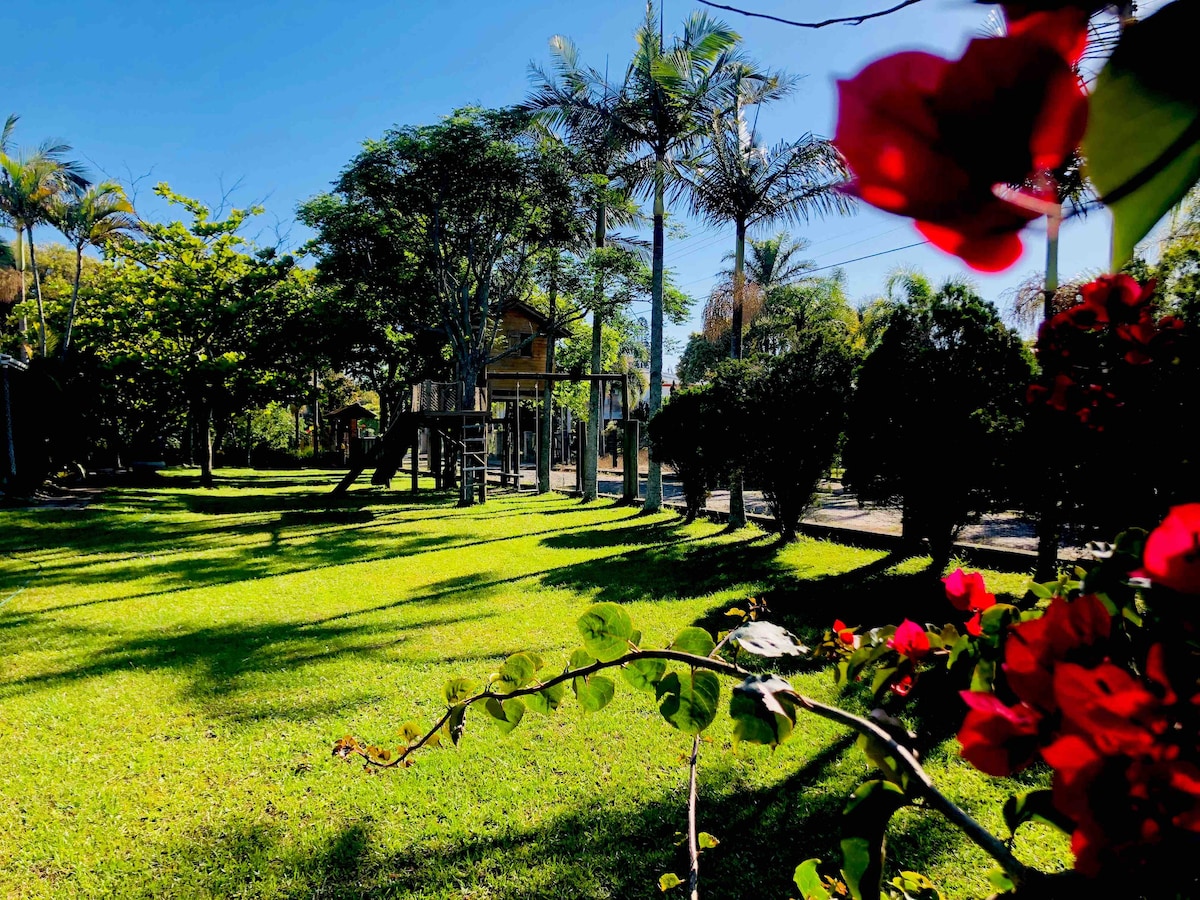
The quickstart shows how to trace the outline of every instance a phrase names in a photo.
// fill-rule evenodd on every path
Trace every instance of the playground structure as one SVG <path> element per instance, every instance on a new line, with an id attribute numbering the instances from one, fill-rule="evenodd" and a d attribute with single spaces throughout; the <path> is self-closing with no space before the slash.
<path id="1" fill-rule="evenodd" d="M 521 461 L 531 448 L 538 462 L 535 489 L 549 490 L 552 447 L 546 443 L 545 405 L 552 400 L 552 385 L 561 382 L 591 382 L 600 384 L 602 397 L 606 384 L 619 387 L 623 437 L 621 451 L 624 459 L 637 459 L 638 425 L 630 416 L 629 376 L 621 374 L 577 374 L 552 372 L 548 354 L 550 336 L 564 337 L 568 335 L 536 309 L 523 303 L 509 304 L 496 324 L 492 348 L 493 355 L 474 390 L 468 391 L 462 382 L 427 382 L 414 386 L 409 411 L 396 415 L 380 438 L 358 458 L 350 457 L 350 470 L 334 491 L 345 492 L 366 469 L 374 467 L 372 484 L 387 485 L 402 470 L 408 472 L 415 493 L 422 473 L 432 476 L 438 490 L 456 483 L 460 488 L 460 503 L 486 502 L 489 477 L 505 488 L 522 489 Z M 631 501 L 639 496 L 636 466 L 625 465 L 623 500 Z M 562 447 L 574 442 L 579 460 L 583 459 L 583 428 L 577 428 L 573 441 L 566 435 Z M 497 449 L 498 467 L 489 468 L 490 447 Z M 532 420 L 522 413 L 522 404 L 535 407 Z M 524 429 L 522 419 L 533 426 Z"/>
<path id="2" fill-rule="evenodd" d="M 388 486 L 401 470 L 408 473 L 413 491 L 418 492 L 421 475 L 432 477 L 438 490 L 455 483 L 472 493 L 460 492 L 460 502 L 486 502 L 489 479 L 494 479 L 501 487 L 521 489 L 521 404 L 530 401 L 537 407 L 553 399 L 547 387 L 557 382 L 593 382 L 618 385 L 622 407 L 622 458 L 636 462 L 624 466 L 622 500 L 629 502 L 638 497 L 637 467 L 638 422 L 630 418 L 629 376 L 624 374 L 585 374 L 489 371 L 484 377 L 484 385 L 474 390 L 475 409 L 462 409 L 464 393 L 461 383 L 425 382 L 413 388 L 412 410 L 398 415 L 370 451 L 355 462 L 334 491 L 344 493 L 366 469 L 374 467 L 372 484 Z M 536 453 L 540 473 L 535 483 L 548 484 L 550 453 Z M 494 442 L 498 450 L 499 467 L 489 467 L 489 449 Z M 576 445 L 582 458 L 582 430 L 577 430 Z"/>

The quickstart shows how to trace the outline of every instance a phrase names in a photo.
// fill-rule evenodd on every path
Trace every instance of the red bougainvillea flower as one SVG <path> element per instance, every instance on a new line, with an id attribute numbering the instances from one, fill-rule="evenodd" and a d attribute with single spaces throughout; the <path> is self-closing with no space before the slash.
<path id="1" fill-rule="evenodd" d="M 1041 8 L 1027 4 L 1002 4 L 1007 25 L 1007 33 L 1011 36 L 1027 36 L 1043 42 L 1054 49 L 1071 65 L 1078 63 L 1086 49 L 1088 38 L 1088 22 L 1093 11 L 1081 5 L 1065 5 L 1055 9 Z"/>
<path id="2" fill-rule="evenodd" d="M 1053 679 L 1055 666 L 1066 661 L 1087 663 L 1097 662 L 1104 657 L 1104 648 L 1111 632 L 1111 615 L 1102 602 L 1094 595 L 1084 595 L 1071 602 L 1056 596 L 1041 617 L 1020 623 L 1012 628 L 1005 643 L 1005 656 L 1002 668 L 1009 686 L 1019 698 L 1038 710 L 1048 713 L 1058 708 Z"/>
<path id="3" fill-rule="evenodd" d="M 953 61 L 922 52 L 904 52 L 874 62 L 852 79 L 839 82 L 839 117 L 835 142 L 855 176 L 854 190 L 863 200 L 890 212 L 915 218 L 919 230 L 935 245 L 961 257 L 969 266 L 986 271 L 1001 271 L 1016 262 L 1022 251 L 1019 229 L 1040 214 L 1036 209 L 998 198 L 996 186 L 1021 184 L 1061 165 L 1076 149 L 1086 124 L 1087 102 L 1076 77 L 1062 55 L 1043 39 L 1028 33 L 972 41 L 961 59 Z"/>
<path id="4" fill-rule="evenodd" d="M 902 697 L 907 696 L 911 691 L 914 685 L 914 681 L 911 674 L 906 674 L 901 677 L 892 680 L 887 687 L 896 694 Z"/>
<path id="5" fill-rule="evenodd" d="M 859 647 L 860 637 L 854 633 L 853 629 L 846 625 L 842 620 L 839 619 L 834 621 L 833 632 L 841 642 L 855 648 Z"/>
<path id="6" fill-rule="evenodd" d="M 979 637 L 983 635 L 982 616 L 981 612 L 976 612 L 972 618 L 968 620 L 965 626 L 967 633 L 974 637 Z"/>
<path id="7" fill-rule="evenodd" d="M 897 628 L 895 633 L 887 642 L 888 647 L 911 659 L 918 659 L 928 654 L 931 648 L 928 636 L 924 628 L 911 620 L 905 619 Z"/>
<path id="8" fill-rule="evenodd" d="M 1150 305 L 1156 286 L 1155 280 L 1151 279 L 1143 286 L 1130 276 L 1123 274 L 1103 276 L 1079 288 L 1082 304 L 1064 312 L 1078 326 L 1112 324 L 1116 325 L 1136 323 L 1144 317 Z"/>
<path id="9" fill-rule="evenodd" d="M 1040 717 L 1036 710 L 1024 703 L 1019 703 L 1012 707 L 1006 706 L 992 693 L 964 691 L 960 694 L 970 709 L 958 733 L 962 756 L 979 770 L 997 777 L 1010 775 L 1031 763 L 1037 754 Z"/>
<path id="10" fill-rule="evenodd" d="M 1160 525 L 1152 531 L 1146 542 L 1143 559 L 1143 573 L 1151 582 L 1183 593 L 1194 594 L 1200 593 L 1200 502 L 1174 506 Z"/>
<path id="11" fill-rule="evenodd" d="M 1063 730 L 1084 735 L 1099 752 L 1105 755 L 1137 756 L 1152 753 L 1168 726 L 1162 702 L 1135 677 L 1123 668 L 1107 662 L 1090 669 L 1071 663 L 1059 663 L 1054 672 L 1054 691 L 1063 719 Z"/>
<path id="12" fill-rule="evenodd" d="M 977 613 L 996 604 L 995 596 L 986 590 L 982 575 L 978 572 L 966 573 L 960 568 L 942 579 L 948 599 L 955 608 L 965 612 L 969 611 Z"/>

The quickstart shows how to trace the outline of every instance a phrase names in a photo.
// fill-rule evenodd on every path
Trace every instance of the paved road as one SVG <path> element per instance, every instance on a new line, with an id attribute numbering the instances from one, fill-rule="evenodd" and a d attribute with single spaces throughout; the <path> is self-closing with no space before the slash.
<path id="1" fill-rule="evenodd" d="M 804 519 L 805 523 L 900 536 L 901 519 L 899 510 L 868 505 L 860 507 L 854 495 L 845 491 L 839 482 L 827 482 L 822 485 L 816 503 Z M 979 523 L 964 528 L 958 539 L 961 543 L 1036 553 L 1037 541 L 1034 523 L 1014 513 L 997 513 L 984 516 Z M 619 471 L 601 469 L 599 488 L 601 495 L 620 495 L 622 487 Z M 770 516 L 770 511 L 760 492 L 746 492 L 745 502 L 748 513 Z M 575 486 L 575 472 L 555 470 L 552 474 L 552 484 L 557 490 L 572 490 Z M 706 505 L 707 509 L 728 513 L 728 490 L 712 491 Z M 664 499 L 668 502 L 683 502 L 681 487 L 672 477 L 664 478 Z M 531 467 L 523 479 L 524 485 L 532 485 L 536 481 Z M 645 484 L 644 477 L 641 481 L 641 490 L 644 496 Z"/>

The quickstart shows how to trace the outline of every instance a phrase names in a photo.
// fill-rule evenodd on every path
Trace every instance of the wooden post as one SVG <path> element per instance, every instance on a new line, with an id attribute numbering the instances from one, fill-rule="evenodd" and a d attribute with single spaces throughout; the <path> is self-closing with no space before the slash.
<path id="1" fill-rule="evenodd" d="M 412 436 L 411 461 L 410 465 L 411 475 L 411 490 L 415 494 L 419 491 L 419 453 L 420 447 L 421 429 L 419 425 L 414 425 Z"/>
<path id="2" fill-rule="evenodd" d="M 625 421 L 623 435 L 623 501 L 632 502 L 639 498 L 638 461 L 639 424 L 636 420 L 629 419 Z"/>
<path id="3" fill-rule="evenodd" d="M 442 466 L 442 440 L 440 431 L 432 425 L 429 430 L 430 464 L 434 479 L 436 489 L 441 490 L 444 485 Z"/>
<path id="4" fill-rule="evenodd" d="M 576 490 L 582 494 L 584 487 L 584 466 L 587 449 L 587 433 L 588 423 L 578 420 L 575 424 L 576 442 Z"/>

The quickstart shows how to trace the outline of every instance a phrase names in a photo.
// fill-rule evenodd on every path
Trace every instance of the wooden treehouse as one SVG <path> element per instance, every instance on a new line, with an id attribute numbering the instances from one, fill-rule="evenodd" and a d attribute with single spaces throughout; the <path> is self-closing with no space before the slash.
<path id="1" fill-rule="evenodd" d="M 549 397 L 548 386 L 559 381 L 595 381 L 619 384 L 624 422 L 632 427 L 633 453 L 630 458 L 636 458 L 636 423 L 629 419 L 628 377 L 620 374 L 580 375 L 547 371 L 548 339 L 552 326 L 546 316 L 524 303 L 515 303 L 506 308 L 495 331 L 489 362 L 475 387 L 473 409 L 463 409 L 464 387 L 461 382 L 442 383 L 427 381 L 413 387 L 410 411 L 397 415 L 372 450 L 352 467 L 335 491 L 345 491 L 366 468 L 375 465 L 372 484 L 388 484 L 403 467 L 408 471 L 414 493 L 423 472 L 433 477 L 437 488 L 469 483 L 479 502 L 486 502 L 489 472 L 503 486 L 521 488 L 521 459 L 531 449 L 521 444 L 533 432 L 533 451 L 543 467 L 549 455 L 537 452 L 539 412 Z M 626 467 L 624 494 L 626 500 L 637 498 L 637 466 Z M 496 447 L 499 465 L 489 471 L 489 448 Z M 567 336 L 566 330 L 554 329 L 556 339 Z M 421 457 L 428 465 L 422 472 Z M 464 491 L 463 501 L 471 499 Z"/>

